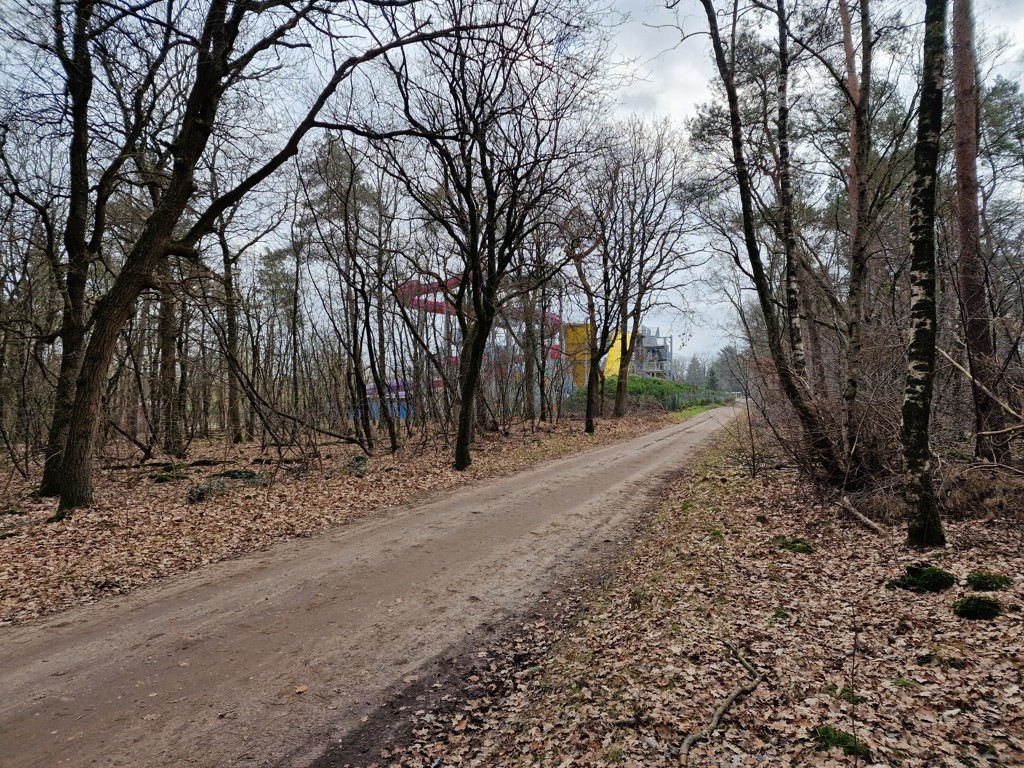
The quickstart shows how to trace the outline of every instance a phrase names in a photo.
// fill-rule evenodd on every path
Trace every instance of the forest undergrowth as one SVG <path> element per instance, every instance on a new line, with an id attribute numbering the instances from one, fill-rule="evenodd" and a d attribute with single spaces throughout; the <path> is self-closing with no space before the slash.
<path id="1" fill-rule="evenodd" d="M 734 433 L 699 460 L 673 488 L 629 557 L 617 566 L 608 583 L 586 599 L 567 622 L 532 621 L 499 644 L 482 653 L 459 698 L 441 715 L 425 711 L 413 713 L 413 742 L 379 752 L 377 766 L 551 766 L 853 766 L 956 768 L 1024 765 L 1024 613 L 1024 534 L 1020 509 L 948 521 L 949 546 L 926 552 L 905 548 L 902 528 L 887 528 L 878 536 L 836 504 L 823 500 L 777 457 L 766 456 L 756 477 L 751 477 L 749 452 Z M 886 585 L 907 574 L 906 565 L 924 561 L 953 575 L 951 586 L 938 593 L 917 593 Z M 998 600 L 1005 612 L 992 621 L 960 619 L 953 606 L 970 597 Z M 994 593 L 975 590 L 996 585 L 1006 587 Z M 1009 578 L 977 579 L 978 572 Z"/>
<path id="2" fill-rule="evenodd" d="M 564 419 L 554 426 L 522 427 L 503 434 L 485 433 L 474 446 L 474 465 L 466 472 L 453 471 L 448 448 L 412 446 L 397 455 L 384 454 L 367 458 L 352 445 L 320 445 L 315 455 L 280 455 L 254 445 L 192 444 L 188 460 L 139 463 L 131 460 L 108 460 L 96 473 L 96 504 L 58 522 L 46 522 L 56 513 L 57 501 L 34 496 L 37 479 L 24 480 L 11 469 L 0 487 L 0 627 L 114 595 L 121 595 L 156 580 L 266 548 L 276 541 L 307 536 L 381 513 L 385 509 L 421 498 L 423 494 L 519 471 L 540 462 L 645 433 L 672 424 L 679 414 L 651 412 L 602 421 L 596 435 L 586 435 L 578 421 Z"/>

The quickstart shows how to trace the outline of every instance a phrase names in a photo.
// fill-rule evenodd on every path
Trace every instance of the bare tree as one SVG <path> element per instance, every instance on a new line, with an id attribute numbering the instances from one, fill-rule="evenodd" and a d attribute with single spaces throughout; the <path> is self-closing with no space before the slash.
<path id="1" fill-rule="evenodd" d="M 826 420 L 817 412 L 805 380 L 798 376 L 783 346 L 784 329 L 777 311 L 773 286 L 762 256 L 756 228 L 754 192 L 746 154 L 743 119 L 736 81 L 736 41 L 739 7 L 735 2 L 730 19 L 733 44 L 728 46 L 719 26 L 718 13 L 713 0 L 701 0 L 707 20 L 717 70 L 726 94 L 728 109 L 728 134 L 732 154 L 731 158 L 740 202 L 743 254 L 736 250 L 733 255 L 738 267 L 750 275 L 756 291 L 764 323 L 766 339 L 772 363 L 786 397 L 798 417 L 813 464 L 832 482 L 841 483 L 849 476 L 845 453 L 832 440 Z"/>
<path id="2" fill-rule="evenodd" d="M 621 291 L 618 297 L 617 315 L 620 358 L 613 415 L 624 416 L 628 389 L 628 375 L 642 319 L 669 291 L 681 289 L 682 276 L 690 267 L 685 241 L 688 221 L 687 201 L 681 187 L 684 179 L 684 150 L 681 136 L 666 120 L 650 124 L 634 119 L 612 127 L 613 142 L 604 160 L 603 177 L 595 180 L 599 189 L 607 193 L 607 204 L 596 207 L 601 244 L 598 251 L 617 274 Z"/>
<path id="3" fill-rule="evenodd" d="M 395 2 L 406 9 L 397 14 L 390 3 L 362 2 L 341 5 L 322 1 L 257 3 L 205 0 L 133 4 L 80 1 L 43 7 L 26 2 L 17 17 L 4 20 L 6 41 L 26 51 L 24 60 L 38 79 L 60 83 L 67 96 L 67 110 L 55 110 L 65 131 L 53 145 L 69 157 L 68 210 L 62 236 L 68 264 L 63 280 L 68 299 L 60 332 L 63 356 L 49 455 L 51 471 L 45 491 L 60 490 L 62 510 L 92 502 L 92 460 L 107 374 L 120 334 L 141 292 L 154 284 L 154 270 L 169 254 L 195 260 L 200 241 L 215 230 L 218 219 L 295 155 L 304 136 L 315 127 L 318 115 L 357 67 L 389 51 L 451 33 L 434 25 L 426 5 Z M 270 97 L 273 73 L 285 62 L 323 71 L 323 79 L 266 159 L 236 185 L 212 198 L 198 185 L 196 174 L 214 134 L 226 131 L 225 105 L 242 103 L 227 96 L 243 89 Z M 115 265 L 108 258 L 108 208 L 117 194 L 139 199 L 140 227 Z M 102 264 L 116 275 L 90 315 L 85 289 L 90 270 Z M 365 48 L 353 48 L 351 29 L 364 30 L 363 40 L 389 32 Z M 314 56 L 301 59 L 292 53 L 303 49 Z M 388 25 L 375 21 L 386 10 Z"/>
<path id="4" fill-rule="evenodd" d="M 461 470 L 470 467 L 472 442 L 482 385 L 481 375 L 494 322 L 510 297 L 505 280 L 513 267 L 522 264 L 521 251 L 533 233 L 546 224 L 550 204 L 562 194 L 571 158 L 582 151 L 571 135 L 572 125 L 589 101 L 599 67 L 597 51 L 581 46 L 593 27 L 588 6 L 571 3 L 528 3 L 506 0 L 484 6 L 452 1 L 445 10 L 449 25 L 468 27 L 495 25 L 488 34 L 464 34 L 427 43 L 422 57 L 413 58 L 402 49 L 382 58 L 403 121 L 395 131 L 407 135 L 402 144 L 382 144 L 382 151 L 391 153 L 389 166 L 404 185 L 424 221 L 448 246 L 453 258 L 435 278 L 453 292 L 448 300 L 460 328 L 459 405 L 454 467 Z"/>

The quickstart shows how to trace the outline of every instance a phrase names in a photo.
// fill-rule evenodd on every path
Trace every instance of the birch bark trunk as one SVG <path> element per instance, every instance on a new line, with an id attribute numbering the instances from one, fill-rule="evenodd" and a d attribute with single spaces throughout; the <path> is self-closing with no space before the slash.
<path id="1" fill-rule="evenodd" d="M 940 546 L 946 542 L 937 507 L 932 475 L 933 467 L 929 439 L 929 432 L 935 368 L 937 321 L 936 305 L 935 228 L 936 190 L 939 142 L 942 123 L 943 71 L 945 59 L 945 34 L 946 0 L 926 0 L 924 50 L 911 205 L 911 339 L 909 347 L 901 430 L 906 473 L 905 497 L 908 513 L 908 545 L 921 547 Z"/>

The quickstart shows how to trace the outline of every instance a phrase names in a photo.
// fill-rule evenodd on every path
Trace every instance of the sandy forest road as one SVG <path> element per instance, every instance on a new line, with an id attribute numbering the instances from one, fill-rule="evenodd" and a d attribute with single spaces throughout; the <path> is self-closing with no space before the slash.
<path id="1" fill-rule="evenodd" d="M 387 516 L 311 539 L 293 541 L 236 561 L 219 564 L 114 602 L 72 610 L 29 626 L 0 630 L 0 767 L 39 766 L 307 766 L 376 706 L 384 690 L 483 626 L 513 615 L 533 602 L 551 580 L 569 573 L 586 555 L 630 523 L 701 443 L 736 412 L 724 407 L 648 435 L 542 465 L 522 473 L 448 492 L 441 498 L 391 511 Z"/>

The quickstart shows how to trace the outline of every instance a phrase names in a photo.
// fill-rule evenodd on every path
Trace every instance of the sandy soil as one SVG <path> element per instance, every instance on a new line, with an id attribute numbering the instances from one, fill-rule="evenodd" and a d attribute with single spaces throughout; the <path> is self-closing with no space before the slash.
<path id="1" fill-rule="evenodd" d="M 531 605 L 549 586 L 619 540 L 696 447 L 735 412 L 727 408 L 702 414 L 677 426 L 391 511 L 386 517 L 311 539 L 294 541 L 236 561 L 219 564 L 114 602 L 72 610 L 42 622 L 0 631 L 0 766 L 309 766 L 374 713 L 389 689 L 415 679 L 424 665 L 486 627 L 498 625 Z"/>

